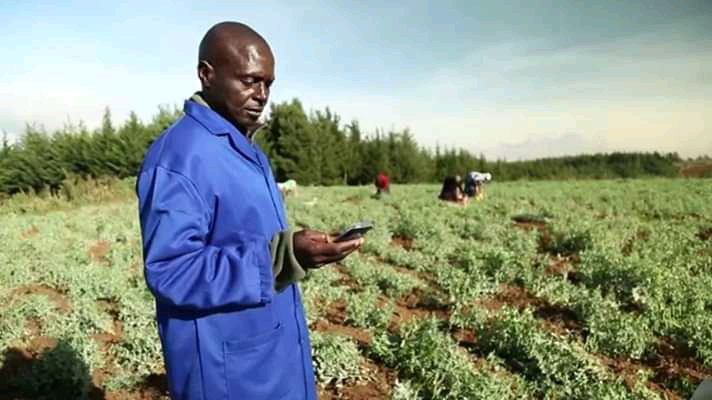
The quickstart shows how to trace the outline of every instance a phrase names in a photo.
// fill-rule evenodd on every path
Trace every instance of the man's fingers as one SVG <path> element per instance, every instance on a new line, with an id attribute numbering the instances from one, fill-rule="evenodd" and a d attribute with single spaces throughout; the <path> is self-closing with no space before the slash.
<path id="1" fill-rule="evenodd" d="M 348 241 L 324 244 L 318 245 L 317 254 L 313 259 L 319 264 L 326 264 L 336 262 L 341 260 L 359 248 L 363 243 L 363 238 Z"/>
<path id="2" fill-rule="evenodd" d="M 330 264 L 342 261 L 345 258 L 355 250 L 354 248 L 353 250 L 346 252 L 336 253 L 338 254 L 320 256 L 320 259 L 319 264 L 323 265 Z"/>
<path id="3" fill-rule="evenodd" d="M 359 248 L 363 243 L 363 239 L 361 238 L 351 240 L 342 242 L 333 243 L 334 249 L 337 254 L 347 254 Z"/>
<path id="4" fill-rule="evenodd" d="M 343 252 L 341 249 L 341 243 L 326 243 L 319 246 L 319 249 L 317 251 L 317 257 L 329 260 L 340 256 Z"/>

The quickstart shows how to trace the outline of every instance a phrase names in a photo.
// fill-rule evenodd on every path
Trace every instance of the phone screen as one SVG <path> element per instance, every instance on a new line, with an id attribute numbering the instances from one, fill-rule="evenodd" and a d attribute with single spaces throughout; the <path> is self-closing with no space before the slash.
<path id="1" fill-rule="evenodd" d="M 337 242 L 354 239 L 364 234 L 373 228 L 371 224 L 365 222 L 361 222 L 353 225 L 341 233 L 335 240 Z"/>

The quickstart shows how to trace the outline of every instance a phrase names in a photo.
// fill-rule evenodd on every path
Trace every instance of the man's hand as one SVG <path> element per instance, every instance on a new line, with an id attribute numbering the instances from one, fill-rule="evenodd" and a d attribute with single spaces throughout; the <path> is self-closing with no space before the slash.
<path id="1" fill-rule="evenodd" d="M 363 245 L 363 238 L 352 239 L 348 241 L 334 242 L 335 236 L 320 232 L 309 230 L 303 230 L 295 233 L 293 239 L 293 244 L 294 254 L 302 268 L 312 268 L 340 261 Z"/>

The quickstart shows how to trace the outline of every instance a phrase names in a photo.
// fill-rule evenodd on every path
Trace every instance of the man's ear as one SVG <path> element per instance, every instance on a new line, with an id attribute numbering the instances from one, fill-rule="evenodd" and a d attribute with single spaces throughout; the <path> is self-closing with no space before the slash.
<path id="1" fill-rule="evenodd" d="M 203 88 L 207 88 L 210 87 L 212 82 L 214 78 L 215 73 L 214 69 L 210 63 L 204 60 L 200 60 L 198 64 L 198 68 L 197 69 L 198 73 L 198 77 L 201 83 Z"/>

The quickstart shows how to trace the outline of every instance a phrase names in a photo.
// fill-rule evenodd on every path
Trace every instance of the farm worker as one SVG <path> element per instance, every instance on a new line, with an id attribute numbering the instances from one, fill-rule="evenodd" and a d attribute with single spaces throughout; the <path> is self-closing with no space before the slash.
<path id="1" fill-rule="evenodd" d="M 296 193 L 297 189 L 297 183 L 294 179 L 290 179 L 286 181 L 281 183 L 278 183 L 278 187 L 282 194 L 285 196 L 291 193 Z"/>
<path id="2" fill-rule="evenodd" d="M 468 199 L 464 194 L 461 187 L 461 177 L 457 176 L 446 176 L 443 182 L 440 194 L 439 194 L 438 198 L 445 201 L 457 203 L 467 203 Z"/>
<path id="3" fill-rule="evenodd" d="M 479 173 L 475 171 L 472 171 L 466 174 L 464 190 L 465 194 L 470 197 L 474 197 L 477 191 L 479 182 L 478 177 L 479 179 Z"/>
<path id="4" fill-rule="evenodd" d="M 382 171 L 377 175 L 376 182 L 377 194 L 380 195 L 385 192 L 385 193 L 389 193 L 390 191 L 389 183 L 389 179 L 387 175 Z"/>
<path id="5" fill-rule="evenodd" d="M 202 89 L 184 103 L 184 116 L 163 132 L 149 148 L 140 169 L 136 186 L 143 246 L 145 280 L 156 301 L 156 315 L 171 398 L 175 400 L 231 399 L 238 400 L 317 399 L 309 336 L 300 291 L 296 283 L 310 269 L 341 260 L 362 245 L 361 239 L 335 243 L 330 235 L 308 230 L 295 232 L 288 227 L 282 200 L 266 156 L 254 141 L 254 135 L 275 78 L 273 53 L 265 39 L 245 24 L 224 21 L 210 28 L 200 43 L 197 72 Z"/>
<path id="6" fill-rule="evenodd" d="M 464 192 L 467 196 L 481 198 L 483 195 L 483 187 L 484 182 L 491 179 L 491 173 L 481 173 L 477 171 L 471 171 L 466 175 Z"/>

